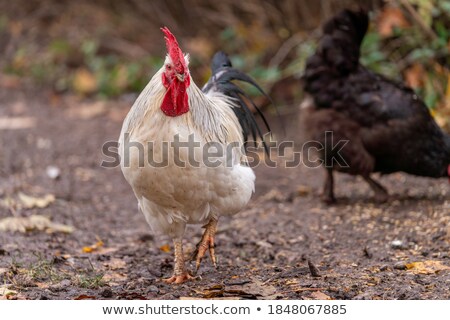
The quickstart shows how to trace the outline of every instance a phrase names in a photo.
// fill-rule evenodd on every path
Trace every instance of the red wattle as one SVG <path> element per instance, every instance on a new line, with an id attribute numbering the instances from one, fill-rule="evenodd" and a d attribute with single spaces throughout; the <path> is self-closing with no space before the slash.
<path id="1" fill-rule="evenodd" d="M 182 82 L 176 79 L 169 83 L 164 83 L 167 89 L 167 91 L 164 97 L 161 105 L 161 109 L 165 115 L 175 117 L 183 114 L 189 111 L 188 97 L 187 92 L 187 88 L 189 85 L 189 78 Z"/>

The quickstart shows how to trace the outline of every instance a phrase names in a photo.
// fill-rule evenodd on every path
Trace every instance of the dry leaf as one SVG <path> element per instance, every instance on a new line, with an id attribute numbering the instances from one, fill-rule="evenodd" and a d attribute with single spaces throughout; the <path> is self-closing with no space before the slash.
<path id="1" fill-rule="evenodd" d="M 1 285 L 0 286 L 0 300 L 8 300 L 9 296 L 12 296 L 17 294 L 17 291 L 9 289 L 8 288 L 9 285 L 5 284 Z"/>
<path id="2" fill-rule="evenodd" d="M 30 209 L 35 207 L 40 208 L 44 208 L 55 201 L 55 196 L 52 194 L 48 194 L 42 197 L 35 197 L 29 196 L 21 192 L 18 195 L 19 200 L 22 202 L 24 208 Z"/>
<path id="3" fill-rule="evenodd" d="M 103 275 L 102 280 L 106 282 L 110 285 L 119 285 L 121 281 L 122 282 L 126 281 L 128 279 L 127 276 L 121 273 L 114 272 L 110 271 L 108 271 Z"/>
<path id="4" fill-rule="evenodd" d="M 88 70 L 84 68 L 83 68 L 76 70 L 72 84 L 73 88 L 77 93 L 84 94 L 89 94 L 95 92 L 97 89 L 97 81 L 94 75 Z"/>
<path id="5" fill-rule="evenodd" d="M 299 185 L 297 188 L 297 194 L 302 197 L 309 195 L 312 191 L 312 188 L 308 186 L 303 185 Z"/>
<path id="6" fill-rule="evenodd" d="M 94 118 L 94 117 L 102 115 L 106 113 L 108 109 L 107 106 L 106 102 L 102 101 L 97 101 L 89 103 L 85 103 L 69 109 L 68 114 L 69 116 L 85 120 Z"/>
<path id="7" fill-rule="evenodd" d="M 91 253 L 98 250 L 100 248 L 104 245 L 103 241 L 99 239 L 98 240 L 95 244 L 94 244 L 90 246 L 86 246 L 82 248 L 82 252 L 87 253 Z"/>
<path id="8" fill-rule="evenodd" d="M 244 300 L 244 298 L 240 297 L 219 297 L 211 298 L 205 299 L 207 298 L 191 297 L 181 297 L 178 299 L 183 300 Z"/>
<path id="9" fill-rule="evenodd" d="M 378 32 L 381 36 L 386 37 L 392 36 L 395 28 L 405 28 L 409 26 L 409 24 L 400 8 L 387 6 L 383 9 L 378 18 L 378 22 L 377 26 Z"/>
<path id="10" fill-rule="evenodd" d="M 425 71 L 422 65 L 418 63 L 414 63 L 412 66 L 405 70 L 405 74 L 404 74 L 406 82 L 409 86 L 415 89 L 423 87 L 423 83 L 425 75 Z"/>
<path id="11" fill-rule="evenodd" d="M 48 233 L 60 232 L 65 233 L 71 233 L 75 230 L 73 227 L 61 224 L 51 222 L 49 218 L 44 216 L 38 215 L 34 215 L 27 217 L 11 217 L 5 218 L 0 220 L 0 231 L 19 232 L 25 233 L 31 231 L 44 231 Z"/>
<path id="12" fill-rule="evenodd" d="M 104 263 L 104 265 L 105 267 L 110 269 L 113 270 L 122 269 L 126 267 L 126 263 L 124 260 L 115 258 L 113 258 Z"/>
<path id="13" fill-rule="evenodd" d="M 84 294 L 79 296 L 73 299 L 76 300 L 88 300 L 86 299 L 92 300 L 96 300 L 97 298 L 98 297 L 88 295 L 84 295 Z"/>
<path id="14" fill-rule="evenodd" d="M 407 264 L 406 265 L 407 270 L 415 274 L 434 274 L 444 270 L 450 270 L 450 267 L 449 267 L 445 265 L 440 261 L 426 260 L 428 261 L 419 262 L 415 262 Z"/>
<path id="15" fill-rule="evenodd" d="M 34 127 L 36 123 L 36 119 L 32 117 L 0 117 L 0 130 L 11 130 L 24 129 L 33 128 Z"/>
<path id="16" fill-rule="evenodd" d="M 10 209 L 14 209 L 18 206 L 17 205 L 16 201 L 12 198 L 8 196 L 0 200 L 0 205 L 1 205 L 6 208 Z"/>
<path id="17" fill-rule="evenodd" d="M 315 300 L 334 300 L 331 297 L 327 295 L 320 291 L 315 291 L 309 296 Z"/>
<path id="18" fill-rule="evenodd" d="M 162 246 L 158 248 L 164 252 L 168 253 L 172 250 L 171 249 L 169 244 L 165 244 Z"/>

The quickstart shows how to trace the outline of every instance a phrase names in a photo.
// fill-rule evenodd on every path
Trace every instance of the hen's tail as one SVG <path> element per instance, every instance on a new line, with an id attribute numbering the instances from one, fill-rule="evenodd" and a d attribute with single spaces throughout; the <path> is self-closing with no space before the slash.
<path id="1" fill-rule="evenodd" d="M 236 80 L 245 82 L 253 86 L 271 101 L 269 97 L 253 79 L 244 73 L 232 67 L 231 61 L 225 53 L 219 51 L 214 56 L 211 64 L 212 76 L 201 90 L 206 94 L 213 91 L 220 92 L 233 99 L 237 102 L 236 106 L 233 110 L 237 117 L 242 128 L 245 143 L 247 144 L 249 136 L 251 136 L 256 146 L 256 141 L 259 137 L 264 145 L 266 152 L 268 152 L 261 129 L 257 123 L 253 114 L 246 102 L 247 100 L 261 117 L 268 132 L 270 132 L 270 127 L 266 119 L 261 111 L 247 94 L 238 86 L 231 81 Z"/>

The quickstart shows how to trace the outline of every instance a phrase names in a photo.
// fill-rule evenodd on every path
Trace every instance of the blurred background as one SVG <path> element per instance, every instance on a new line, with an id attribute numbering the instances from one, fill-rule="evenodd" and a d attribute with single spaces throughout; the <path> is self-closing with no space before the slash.
<path id="1" fill-rule="evenodd" d="M 105 170 L 99 164 L 105 159 L 100 147 L 107 141 L 116 141 L 123 121 L 136 97 L 163 62 L 166 48 L 160 27 L 167 26 L 177 37 L 183 50 L 191 54 L 190 70 L 197 85 L 202 86 L 210 76 L 210 59 L 216 50 L 227 51 L 236 67 L 251 75 L 273 98 L 288 129 L 293 128 L 295 142 L 302 142 L 297 114 L 303 98 L 301 79 L 306 59 L 313 53 L 321 34 L 320 25 L 342 8 L 370 9 L 370 29 L 363 43 L 362 61 L 368 68 L 411 86 L 425 102 L 440 125 L 450 131 L 450 0 L 277 0 L 184 0 L 172 1 L 114 0 L 0 0 L 0 299 L 177 299 L 183 297 L 203 297 L 212 285 L 227 278 L 243 285 L 234 288 L 248 299 L 259 297 L 297 299 L 449 299 L 450 265 L 450 190 L 446 179 L 425 179 L 398 173 L 379 179 L 392 191 L 395 201 L 380 205 L 370 201 L 371 191 L 362 179 L 343 174 L 336 176 L 341 205 L 328 206 L 320 202 L 322 171 L 300 166 L 296 169 L 255 167 L 257 179 L 256 194 L 246 210 L 232 218 L 221 218 L 218 240 L 221 267 L 213 272 L 210 264 L 203 264 L 202 281 L 193 282 L 194 292 L 187 284 L 175 290 L 158 280 L 172 273 L 171 239 L 153 235 L 137 208 L 136 199 L 119 168 Z M 281 132 L 273 106 L 254 91 L 254 101 L 263 107 L 276 133 Z M 186 252 L 192 252 L 201 234 L 198 227 L 189 227 L 186 236 Z M 311 279 L 306 260 L 311 260 L 327 276 Z"/>
<path id="2" fill-rule="evenodd" d="M 335 12 L 346 7 L 372 9 L 370 30 L 363 44 L 362 62 L 371 69 L 397 80 L 402 80 L 415 89 L 432 111 L 440 125 L 449 128 L 450 100 L 449 52 L 450 48 L 450 0 L 357 0 L 277 1 L 250 0 L 246 1 L 230 0 L 213 1 L 201 0 L 159 1 L 130 0 L 126 1 L 104 0 L 93 1 L 27 0 L 8 1 L 2 0 L 0 4 L 0 87 L 20 90 L 24 85 L 47 90 L 54 98 L 67 93 L 81 97 L 111 99 L 140 92 L 154 72 L 161 66 L 165 52 L 161 26 L 168 26 L 178 38 L 183 49 L 191 54 L 191 71 L 199 87 L 210 77 L 209 62 L 213 53 L 219 49 L 229 53 L 235 66 L 249 73 L 269 92 L 280 107 L 280 113 L 288 112 L 302 100 L 302 93 L 300 81 L 305 61 L 315 48 L 320 32 L 320 25 Z"/>

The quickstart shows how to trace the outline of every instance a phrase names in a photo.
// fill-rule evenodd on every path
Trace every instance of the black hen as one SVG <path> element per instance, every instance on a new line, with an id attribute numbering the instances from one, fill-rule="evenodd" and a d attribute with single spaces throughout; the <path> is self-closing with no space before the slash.
<path id="1" fill-rule="evenodd" d="M 256 142 L 257 138 L 260 138 L 267 153 L 269 152 L 265 143 L 263 134 L 252 112 L 248 107 L 244 98 L 249 101 L 260 116 L 263 121 L 267 131 L 270 132 L 270 127 L 263 114 L 249 96 L 240 88 L 231 81 L 236 80 L 248 83 L 253 86 L 271 101 L 271 99 L 253 79 L 244 73 L 232 67 L 232 63 L 228 57 L 224 52 L 219 51 L 214 56 L 211 63 L 212 76 L 202 89 L 203 92 L 208 92 L 212 90 L 219 91 L 238 102 L 238 107 L 233 109 L 239 121 L 243 131 L 244 140 L 247 145 L 249 136 L 251 136 L 256 147 Z"/>
<path id="2" fill-rule="evenodd" d="M 321 142 L 325 147 L 320 154 L 327 170 L 327 176 L 324 188 L 324 201 L 334 202 L 333 179 L 333 169 L 355 175 L 361 175 L 369 184 L 374 191 L 377 201 L 386 201 L 388 197 L 387 191 L 369 176 L 373 171 L 387 174 L 400 171 L 415 175 L 439 178 L 450 176 L 450 138 L 436 124 L 426 106 L 410 88 L 387 79 L 366 69 L 359 62 L 361 44 L 368 27 L 368 13 L 345 10 L 335 16 L 323 26 L 323 37 L 315 54 L 308 59 L 304 76 L 305 90 L 309 95 L 309 107 L 304 114 L 304 125 L 309 138 Z M 325 131 L 333 131 L 334 145 L 339 140 L 349 141 L 339 152 L 331 152 L 333 140 L 325 139 Z"/>

